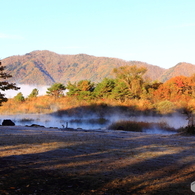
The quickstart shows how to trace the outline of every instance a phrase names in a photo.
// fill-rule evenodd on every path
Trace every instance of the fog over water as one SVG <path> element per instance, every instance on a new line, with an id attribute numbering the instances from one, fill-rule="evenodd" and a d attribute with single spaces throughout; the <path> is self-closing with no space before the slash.
<path id="1" fill-rule="evenodd" d="M 108 117 L 101 117 L 93 115 L 90 116 L 92 117 L 87 116 L 79 117 L 71 117 L 64 115 L 59 116 L 56 114 L 23 114 L 21 115 L 1 115 L 1 119 L 0 122 L 2 123 L 3 119 L 11 119 L 16 125 L 20 125 L 22 126 L 36 124 L 45 126 L 45 127 L 70 128 L 78 129 L 79 128 L 88 130 L 103 129 L 101 130 L 107 129 L 110 124 L 114 122 L 116 122 L 120 120 L 140 121 L 152 123 L 166 123 L 171 127 L 177 128 L 186 126 L 188 122 L 185 116 L 183 115 L 177 115 L 161 117 L 159 116 L 139 116 L 125 117 L 122 115 L 111 115 Z M 174 132 L 166 131 L 157 127 L 155 127 L 151 129 L 145 129 L 144 132 L 151 134 L 173 134 L 178 132 Z"/>

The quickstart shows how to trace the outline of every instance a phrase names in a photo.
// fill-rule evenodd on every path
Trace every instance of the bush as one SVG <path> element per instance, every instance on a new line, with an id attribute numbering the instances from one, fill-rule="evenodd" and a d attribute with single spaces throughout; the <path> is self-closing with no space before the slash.
<path id="1" fill-rule="evenodd" d="M 146 129 L 150 127 L 150 123 L 144 122 L 129 121 L 125 121 L 121 120 L 123 121 L 118 121 L 114 123 L 111 124 L 108 128 L 108 129 L 113 130 L 122 130 L 129 131 L 142 132 L 144 128 L 145 129 Z"/>
<path id="2" fill-rule="evenodd" d="M 161 114 L 169 114 L 174 112 L 176 108 L 176 107 L 173 102 L 171 102 L 167 100 L 163 101 L 162 101 L 156 104 L 156 110 Z"/>
<path id="3" fill-rule="evenodd" d="M 19 102 L 23 102 L 25 99 L 22 93 L 20 91 L 14 98 L 14 100 Z"/>
<path id="4" fill-rule="evenodd" d="M 163 122 L 157 123 L 152 123 L 154 122 L 150 123 L 141 121 L 140 122 L 134 121 L 119 121 L 112 123 L 108 128 L 108 129 L 113 130 L 119 130 L 130 131 L 141 132 L 146 129 L 153 129 L 157 128 L 159 129 L 166 130 L 170 131 L 175 130 L 174 128 L 170 127 L 167 123 Z"/>
<path id="5" fill-rule="evenodd" d="M 195 135 L 195 127 L 193 126 L 189 126 L 185 127 L 181 127 L 179 130 L 179 132 L 183 133 L 181 134 L 191 135 Z"/>

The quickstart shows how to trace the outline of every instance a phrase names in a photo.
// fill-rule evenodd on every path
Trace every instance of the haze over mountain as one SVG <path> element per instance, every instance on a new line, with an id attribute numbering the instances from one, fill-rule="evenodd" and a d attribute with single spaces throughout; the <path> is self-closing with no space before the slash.
<path id="1" fill-rule="evenodd" d="M 145 77 L 163 82 L 173 77 L 181 75 L 186 76 L 190 76 L 195 73 L 195 65 L 188 63 L 179 63 L 175 66 L 169 69 L 165 69 L 157 66 L 138 61 L 125 61 L 121 59 L 104 57 L 97 57 L 85 54 L 71 55 L 60 55 L 50 51 L 44 50 L 42 51 L 35 51 L 19 56 L 11 56 L 2 60 L 2 64 L 6 67 L 6 72 L 10 73 L 13 77 L 9 81 L 18 83 L 19 84 L 44 85 L 50 85 L 56 82 L 59 82 L 65 84 L 69 81 L 71 82 L 75 82 L 86 79 L 96 83 L 101 81 L 104 77 L 112 77 L 114 76 L 112 72 L 114 68 L 122 66 L 129 65 L 145 66 L 148 70 L 145 75 Z"/>

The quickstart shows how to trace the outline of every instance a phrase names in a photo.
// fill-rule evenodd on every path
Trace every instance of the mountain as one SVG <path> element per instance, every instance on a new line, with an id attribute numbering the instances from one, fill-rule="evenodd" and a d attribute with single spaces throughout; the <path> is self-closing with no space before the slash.
<path id="1" fill-rule="evenodd" d="M 103 78 L 108 77 L 112 77 L 114 76 L 112 72 L 113 68 L 127 65 L 132 66 L 130 65 L 145 66 L 148 70 L 145 77 L 155 80 L 163 81 L 168 79 L 174 75 L 181 75 L 185 72 L 190 75 L 184 75 L 189 77 L 192 72 L 192 68 L 195 73 L 195 65 L 185 64 L 181 63 L 170 69 L 164 69 L 153 65 L 138 61 L 126 61 L 119 59 L 115 58 L 101 57 L 97 57 L 85 54 L 71 55 L 60 55 L 56 53 L 45 50 L 42 51 L 35 51 L 28 53 L 24 55 L 14 56 L 9 57 L 2 60 L 2 64 L 6 67 L 6 72 L 10 73 L 13 77 L 8 81 L 20 84 L 46 85 L 50 85 L 56 82 L 59 82 L 65 84 L 69 81 L 71 82 L 75 82 L 86 79 L 90 80 L 93 82 L 100 82 Z M 188 65 L 189 71 L 185 70 Z"/>
<path id="2" fill-rule="evenodd" d="M 193 75 L 191 74 L 195 74 L 195 65 L 188 63 L 184 62 L 180 62 L 182 63 L 179 63 L 173 67 L 168 69 L 169 70 L 167 70 L 161 75 L 159 79 L 160 81 L 165 82 L 165 81 L 170 79 L 170 78 L 182 75 L 183 76 L 188 76 L 186 77 Z"/>

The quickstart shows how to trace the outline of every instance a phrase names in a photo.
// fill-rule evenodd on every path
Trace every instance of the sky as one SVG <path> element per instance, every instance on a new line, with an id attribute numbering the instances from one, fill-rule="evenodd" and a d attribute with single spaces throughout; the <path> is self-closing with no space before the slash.
<path id="1" fill-rule="evenodd" d="M 140 61 L 166 68 L 170 68 L 181 62 L 186 62 L 195 64 L 195 55 L 194 51 L 195 43 L 195 0 L 32 0 L 0 0 L 0 59 L 15 55 L 23 55 L 35 50 L 47 50 L 55 52 L 59 54 L 78 54 L 82 53 L 100 57 L 111 57 L 118 58 L 129 61 Z"/>

